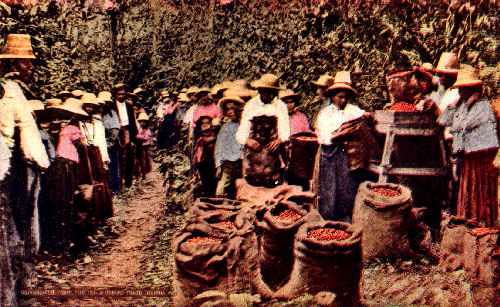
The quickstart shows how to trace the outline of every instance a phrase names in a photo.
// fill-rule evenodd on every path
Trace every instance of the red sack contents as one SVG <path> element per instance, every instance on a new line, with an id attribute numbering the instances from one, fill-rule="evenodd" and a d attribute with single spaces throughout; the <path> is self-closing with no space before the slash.
<path id="1" fill-rule="evenodd" d="M 364 182 L 360 184 L 356 198 L 353 213 L 353 225 L 359 225 L 363 230 L 363 253 L 365 260 L 378 258 L 389 259 L 411 258 L 418 255 L 422 249 L 421 244 L 425 238 L 425 228 L 419 224 L 413 210 L 411 191 L 407 188 L 403 186 L 394 184 L 380 184 L 369 182 Z M 400 193 L 397 195 L 392 195 L 396 192 Z"/>
<path id="2" fill-rule="evenodd" d="M 213 210 L 208 210 L 205 212 L 213 213 L 228 212 L 232 212 L 232 211 L 224 209 L 211 209 Z"/>
<path id="3" fill-rule="evenodd" d="M 302 215 L 298 212 L 294 210 L 290 209 L 288 209 L 283 211 L 276 216 L 275 219 L 281 222 L 288 223 L 292 223 L 296 221 L 302 217 Z"/>
<path id="4" fill-rule="evenodd" d="M 309 205 L 298 205 L 289 201 L 282 201 L 257 211 L 255 224 L 259 237 L 259 259 L 263 281 L 272 289 L 276 289 L 283 285 L 288 279 L 292 271 L 293 261 L 293 247 L 294 237 L 299 227 L 303 224 L 309 221 L 317 221 L 322 220 L 318 212 Z M 299 218 L 291 221 L 290 211 L 296 212 Z M 286 219 L 279 218 L 286 215 Z"/>
<path id="5" fill-rule="evenodd" d="M 294 252 L 295 257 L 292 274 L 288 283 L 277 291 L 273 297 L 280 299 L 290 300 L 306 294 L 316 295 L 316 293 L 324 291 L 336 293 L 335 306 L 360 306 L 360 283 L 363 267 L 361 241 L 362 229 L 358 226 L 340 222 L 322 221 L 306 223 L 299 228 L 295 237 Z M 323 231 L 326 229 L 349 234 L 347 238 L 340 240 L 320 240 L 310 237 L 311 232 L 316 234 L 316 230 Z"/>
<path id="6" fill-rule="evenodd" d="M 477 278 L 484 284 L 491 287 L 497 287 L 500 281 L 500 258 L 494 254 L 498 253 L 498 249 L 500 245 L 500 228 L 496 227 L 491 228 L 478 228 L 472 229 L 466 232 L 464 240 L 464 268 L 466 271 L 466 277 L 469 279 L 475 279 Z"/>
<path id="7" fill-rule="evenodd" d="M 230 227 L 235 227 L 236 225 L 236 223 L 234 222 L 227 221 L 225 222 L 219 222 L 214 224 L 216 225 Z"/>
<path id="8" fill-rule="evenodd" d="M 490 254 L 493 256 L 500 256 L 500 247 L 498 247 Z"/>
<path id="9" fill-rule="evenodd" d="M 405 102 L 398 102 L 389 108 L 388 110 L 393 111 L 409 112 L 413 111 L 417 111 L 416 107 L 409 103 Z"/>
<path id="10" fill-rule="evenodd" d="M 344 240 L 350 237 L 350 234 L 344 231 L 330 228 L 320 228 L 308 232 L 308 237 L 311 238 L 322 241 L 326 241 L 337 240 L 337 241 Z"/>
<path id="11" fill-rule="evenodd" d="M 401 191 L 396 189 L 387 188 L 379 187 L 373 187 L 375 188 L 371 188 L 371 190 L 379 194 L 386 196 L 396 196 L 401 195 Z"/>
<path id="12" fill-rule="evenodd" d="M 453 271 L 463 267 L 464 261 L 464 238 L 467 231 L 476 227 L 480 227 L 481 225 L 474 221 L 456 217 L 451 217 L 450 221 L 444 228 L 441 242 L 440 261 L 440 265 L 448 270 Z"/>
<path id="13" fill-rule="evenodd" d="M 213 237 L 193 237 L 187 239 L 186 242 L 191 243 L 209 243 L 222 242 L 222 239 Z"/>

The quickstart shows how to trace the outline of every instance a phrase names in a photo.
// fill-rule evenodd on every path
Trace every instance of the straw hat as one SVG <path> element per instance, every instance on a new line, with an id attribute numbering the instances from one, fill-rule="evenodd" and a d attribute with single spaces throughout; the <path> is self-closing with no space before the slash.
<path id="1" fill-rule="evenodd" d="M 139 87 L 135 89 L 134 88 L 133 94 L 140 95 L 138 94 L 142 94 L 146 92 L 145 90 Z"/>
<path id="2" fill-rule="evenodd" d="M 81 100 L 83 104 L 87 104 L 98 105 L 99 103 L 99 102 L 95 94 L 91 93 L 86 93 L 79 99 Z"/>
<path id="3" fill-rule="evenodd" d="M 444 52 L 441 56 L 435 71 L 441 73 L 457 73 L 460 69 L 460 65 L 458 57 L 456 53 Z"/>
<path id="4" fill-rule="evenodd" d="M 77 98 L 78 99 L 82 97 L 85 93 L 85 91 L 81 90 L 74 90 L 71 92 L 71 96 L 72 94 L 73 98 Z"/>
<path id="5" fill-rule="evenodd" d="M 195 86 L 191 86 L 193 87 L 188 88 L 186 92 L 187 95 L 190 96 L 188 95 L 193 95 L 197 93 L 199 90 L 199 88 Z"/>
<path id="6" fill-rule="evenodd" d="M 178 101 L 181 102 L 190 102 L 190 100 L 186 93 L 180 93 L 178 97 Z"/>
<path id="7" fill-rule="evenodd" d="M 230 87 L 242 87 L 246 88 L 248 84 L 247 80 L 243 79 L 239 79 L 231 82 L 228 82 Z"/>
<path id="8" fill-rule="evenodd" d="M 249 99 L 257 95 L 258 92 L 244 87 L 232 87 L 227 90 L 223 93 L 223 97 L 225 97 L 236 96 L 241 98 L 244 100 Z"/>
<path id="9" fill-rule="evenodd" d="M 215 96 L 218 95 L 219 95 L 224 91 L 231 87 L 231 83 L 227 81 L 224 82 L 219 84 L 214 85 L 211 90 L 211 94 Z"/>
<path id="10" fill-rule="evenodd" d="M 271 89 L 280 90 L 281 88 L 279 85 L 279 79 L 276 75 L 268 73 L 261 76 L 260 79 L 251 82 L 251 86 L 254 88 L 259 89 Z"/>
<path id="11" fill-rule="evenodd" d="M 221 110 L 224 110 L 227 104 L 227 103 L 232 102 L 239 105 L 239 106 L 243 106 L 245 103 L 245 101 L 239 97 L 237 96 L 228 96 L 223 98 L 219 101 L 218 105 Z"/>
<path id="12" fill-rule="evenodd" d="M 195 97 L 198 98 L 203 94 L 210 94 L 211 92 L 210 88 L 204 87 L 200 89 L 195 93 Z"/>
<path id="13" fill-rule="evenodd" d="M 187 93 L 188 89 L 186 88 L 184 88 L 180 90 L 179 93 Z"/>
<path id="14" fill-rule="evenodd" d="M 466 68 L 468 69 L 463 69 L 458 72 L 457 79 L 455 83 L 452 87 L 459 87 L 472 86 L 484 84 L 484 83 L 479 77 L 479 70 L 472 68 Z"/>
<path id="15" fill-rule="evenodd" d="M 127 84 L 123 83 L 118 83 L 114 85 L 113 85 L 112 89 L 113 91 L 122 90 L 122 89 L 127 90 Z"/>
<path id="16" fill-rule="evenodd" d="M 103 104 L 114 101 L 112 99 L 112 94 L 110 92 L 106 91 L 102 91 L 98 94 L 97 99 L 97 100 L 99 104 Z"/>
<path id="17" fill-rule="evenodd" d="M 29 104 L 30 104 L 31 110 L 32 112 L 44 110 L 44 104 L 39 100 L 28 100 Z"/>
<path id="18" fill-rule="evenodd" d="M 71 92 L 70 92 L 66 90 L 62 90 L 64 91 L 60 91 L 57 95 L 57 97 L 61 97 L 65 95 L 71 96 L 72 95 Z"/>
<path id="19" fill-rule="evenodd" d="M 61 105 L 62 104 L 62 100 L 58 98 L 50 98 L 45 100 L 46 109 L 48 109 L 56 107 Z"/>
<path id="20" fill-rule="evenodd" d="M 88 116 L 88 113 L 83 110 L 82 105 L 83 107 L 83 103 L 81 100 L 74 98 L 68 98 L 64 103 L 58 106 L 53 107 L 54 109 L 66 111 L 75 114 L 84 116 Z"/>
<path id="21" fill-rule="evenodd" d="M 427 71 L 433 72 L 434 71 L 434 67 L 433 67 L 432 63 L 427 62 L 425 63 L 424 63 L 420 65 L 420 69 Z"/>
<path id="22" fill-rule="evenodd" d="M 333 85 L 335 78 L 327 74 L 320 76 L 317 81 L 311 81 L 311 83 L 318 87 L 328 87 L 332 85 Z"/>
<path id="23" fill-rule="evenodd" d="M 9 34 L 6 40 L 6 44 L 4 47 L 3 51 L 0 55 L 0 59 L 35 59 L 34 53 L 32 48 L 30 35 L 24 34 Z"/>
<path id="24" fill-rule="evenodd" d="M 280 91 L 278 97 L 282 100 L 287 98 L 291 98 L 300 99 L 300 95 L 296 93 L 294 93 L 294 91 L 290 89 L 287 89 Z"/>
<path id="25" fill-rule="evenodd" d="M 149 118 L 147 114 L 143 112 L 141 112 L 138 117 L 137 120 L 139 121 L 143 120 L 145 121 L 149 121 Z"/>
<path id="26" fill-rule="evenodd" d="M 327 88 L 326 91 L 327 93 L 333 90 L 338 89 L 343 89 L 351 91 L 353 94 L 357 94 L 357 92 L 352 86 L 351 78 L 350 73 L 349 71 L 340 71 L 336 73 L 334 80 L 334 84 Z"/>

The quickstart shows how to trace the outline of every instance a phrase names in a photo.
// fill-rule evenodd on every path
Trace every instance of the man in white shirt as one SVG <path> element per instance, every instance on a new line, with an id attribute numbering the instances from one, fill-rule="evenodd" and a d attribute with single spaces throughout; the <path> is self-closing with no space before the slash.
<path id="1" fill-rule="evenodd" d="M 236 134 L 236 138 L 239 143 L 247 146 L 255 150 L 259 149 L 261 145 L 256 141 L 249 138 L 252 118 L 259 116 L 273 116 L 277 118 L 277 128 L 278 138 L 267 145 L 271 152 L 277 150 L 282 143 L 288 140 L 290 133 L 289 118 L 286 104 L 278 98 L 278 93 L 280 89 L 279 84 L 279 80 L 275 75 L 269 74 L 265 74 L 258 80 L 253 82 L 252 86 L 256 87 L 259 94 L 247 102 L 243 111 L 239 129 Z"/>

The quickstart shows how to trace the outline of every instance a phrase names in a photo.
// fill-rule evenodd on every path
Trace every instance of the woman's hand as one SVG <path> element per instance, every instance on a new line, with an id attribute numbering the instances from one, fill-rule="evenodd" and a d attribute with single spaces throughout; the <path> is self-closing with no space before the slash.
<path id="1" fill-rule="evenodd" d="M 246 146 L 254 150 L 258 151 L 261 147 L 261 145 L 256 140 L 248 138 L 246 142 Z"/>
<path id="2" fill-rule="evenodd" d="M 215 178 L 220 179 L 222 174 L 222 171 L 220 166 L 216 168 Z"/>
<path id="3" fill-rule="evenodd" d="M 268 143 L 267 147 L 269 148 L 270 152 L 275 152 L 279 147 L 282 143 L 281 139 L 278 138 Z"/>

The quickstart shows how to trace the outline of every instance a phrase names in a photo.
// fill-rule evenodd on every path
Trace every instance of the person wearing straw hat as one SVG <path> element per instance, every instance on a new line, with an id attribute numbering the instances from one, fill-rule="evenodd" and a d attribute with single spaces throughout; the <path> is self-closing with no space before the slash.
<path id="1" fill-rule="evenodd" d="M 240 125 L 241 112 L 245 102 L 239 96 L 226 96 L 219 101 L 219 106 L 222 111 L 229 121 L 222 126 L 218 134 L 215 146 L 215 158 L 216 176 L 219 180 L 216 190 L 216 197 L 223 197 L 233 199 L 236 197 L 236 180 L 242 177 L 243 145 L 236 140 L 236 133 Z"/>
<path id="2" fill-rule="evenodd" d="M 316 177 L 318 194 L 320 196 L 319 203 L 319 212 L 325 219 L 337 221 L 351 221 L 355 197 L 360 180 L 357 173 L 350 170 L 346 151 L 344 149 L 344 140 L 341 138 L 344 133 L 343 124 L 360 118 L 365 115 L 365 111 L 354 105 L 348 102 L 358 93 L 352 86 L 349 71 L 341 71 L 336 74 L 334 84 L 325 90 L 330 98 L 331 104 L 321 110 L 316 121 L 316 131 L 320 145 L 320 151 Z"/>
<path id="3" fill-rule="evenodd" d="M 105 100 L 103 116 L 103 125 L 105 129 L 106 142 L 107 146 L 108 154 L 110 161 L 108 168 L 109 183 L 111 191 L 116 192 L 120 189 L 121 185 L 120 154 L 121 150 L 119 138 L 120 139 L 121 122 L 117 111 L 115 102 L 112 100 Z"/>
<path id="4" fill-rule="evenodd" d="M 459 188 L 457 204 L 457 215 L 463 218 L 476 220 L 489 227 L 498 225 L 498 204 L 497 200 L 498 178 L 497 172 L 494 168 L 493 162 L 498 151 L 499 143 L 494 112 L 488 100 L 482 97 L 482 92 L 484 83 L 479 77 L 478 69 L 466 68 L 459 71 L 457 75 L 457 79 L 451 88 L 457 88 L 460 96 L 459 100 L 447 106 L 437 121 L 445 127 L 450 127 L 450 132 L 453 136 L 452 153 L 460 159 L 459 180 Z"/>
<path id="5" fill-rule="evenodd" d="M 321 105 L 321 109 L 322 109 L 330 104 L 330 101 L 327 94 L 326 93 L 326 89 L 334 83 L 334 77 L 331 76 L 327 74 L 320 76 L 317 81 L 311 81 L 311 83 L 317 87 L 317 93 L 320 97 L 322 102 Z"/>
<path id="6" fill-rule="evenodd" d="M 188 88 L 186 92 L 186 94 L 188 98 L 191 105 L 187 110 L 183 119 L 183 124 L 192 126 L 191 124 L 193 119 L 193 115 L 194 111 L 198 105 L 197 103 L 197 99 L 195 95 L 199 90 L 199 88 L 195 86 L 191 86 L 193 87 Z"/>
<path id="7" fill-rule="evenodd" d="M 110 162 L 107 146 L 105 132 L 105 128 L 103 124 L 102 112 L 98 112 L 101 107 L 101 104 L 96 96 L 92 93 L 87 93 L 82 96 L 80 100 L 82 101 L 84 110 L 88 113 L 91 117 L 84 121 L 80 121 L 80 127 L 85 137 L 86 144 L 89 146 L 92 145 L 97 146 L 101 155 L 102 162 L 106 164 Z"/>
<path id="8" fill-rule="evenodd" d="M 160 125 L 158 135 L 158 144 L 159 148 L 171 149 L 177 142 L 179 133 L 182 127 L 182 120 L 184 116 L 185 103 L 190 102 L 186 94 L 182 93 L 178 96 L 176 92 L 172 92 L 176 94 L 169 94 L 164 103 L 158 107 L 157 116 L 160 116 Z"/>
<path id="9" fill-rule="evenodd" d="M 32 60 L 35 58 L 31 44 L 31 36 L 24 34 L 9 34 L 0 57 L 1 68 L 6 74 L 0 81 L 3 96 L 0 100 L 0 131 L 11 153 L 11 164 L 9 173 L 1 183 L 0 191 L 5 197 L 2 207 L 8 211 L 3 213 L 8 230 L 8 246 L 23 246 L 18 250 L 8 250 L 6 257 L 1 259 L 2 263 L 12 264 L 12 271 L 5 272 L 5 276 L 10 279 L 9 285 L 20 287 L 19 281 L 25 287 L 30 287 L 33 256 L 38 252 L 40 244 L 38 217 L 38 203 L 41 169 L 46 169 L 50 163 L 37 126 L 31 112 L 30 105 L 27 98 L 34 98 L 25 83 L 30 81 L 34 67 Z M 10 292 L 14 289 L 9 286 L 5 289 L 1 304 L 9 305 L 17 300 Z M 4 281 L 2 277 L 2 292 L 4 289 Z"/>
<path id="10" fill-rule="evenodd" d="M 288 113 L 289 117 L 290 127 L 290 136 L 300 133 L 307 132 L 312 132 L 309 120 L 306 115 L 296 110 L 297 105 L 300 103 L 300 95 L 296 93 L 289 89 L 286 89 L 279 92 L 279 99 L 283 101 L 287 106 Z"/>
<path id="11" fill-rule="evenodd" d="M 458 72 L 460 68 L 460 63 L 457 54 L 449 52 L 444 52 L 441 56 L 436 68 L 433 70 L 436 74 L 439 80 L 437 90 L 428 96 L 436 103 L 439 108 L 441 112 L 450 104 L 456 102 L 459 98 L 458 89 L 451 86 L 456 82 Z"/>
<path id="12" fill-rule="evenodd" d="M 135 89 L 131 92 L 137 96 L 137 101 L 142 105 L 144 104 L 145 100 L 146 91 L 143 88 L 139 87 Z"/>
<path id="13" fill-rule="evenodd" d="M 120 160 L 121 180 L 127 188 L 132 185 L 135 156 L 135 138 L 138 132 L 138 128 L 132 98 L 133 94 L 126 92 L 127 85 L 120 83 L 113 87 L 112 93 L 115 100 L 116 108 L 121 124 L 119 142 L 121 151 L 120 154 Z"/>
<path id="14" fill-rule="evenodd" d="M 193 113 L 192 126 L 194 128 L 198 119 L 202 116 L 208 116 L 215 120 L 219 120 L 222 118 L 222 114 L 217 104 L 215 104 L 210 93 L 211 92 L 209 88 L 201 88 L 196 94 L 195 96 L 198 100 L 198 105 L 195 109 Z"/>
<path id="15" fill-rule="evenodd" d="M 276 151 L 283 142 L 287 141 L 290 135 L 290 129 L 288 111 L 286 105 L 278 97 L 278 93 L 281 88 L 279 85 L 279 78 L 272 74 L 263 74 L 261 78 L 251 83 L 252 86 L 258 90 L 258 95 L 248 101 L 244 108 L 240 125 L 236 135 L 236 138 L 240 144 L 245 145 L 255 150 L 261 146 L 258 142 L 249 138 L 252 118 L 259 116 L 273 116 L 277 118 L 277 130 L 278 138 L 267 145 L 272 152 Z"/>
<path id="16" fill-rule="evenodd" d="M 151 160 L 149 152 L 149 148 L 151 143 L 152 133 L 149 127 L 149 116 L 145 113 L 140 113 L 137 119 L 140 125 L 140 131 L 137 136 L 137 170 L 140 176 L 142 174 L 142 179 L 146 180 L 147 173 L 151 171 L 152 167 L 151 164 Z"/>

